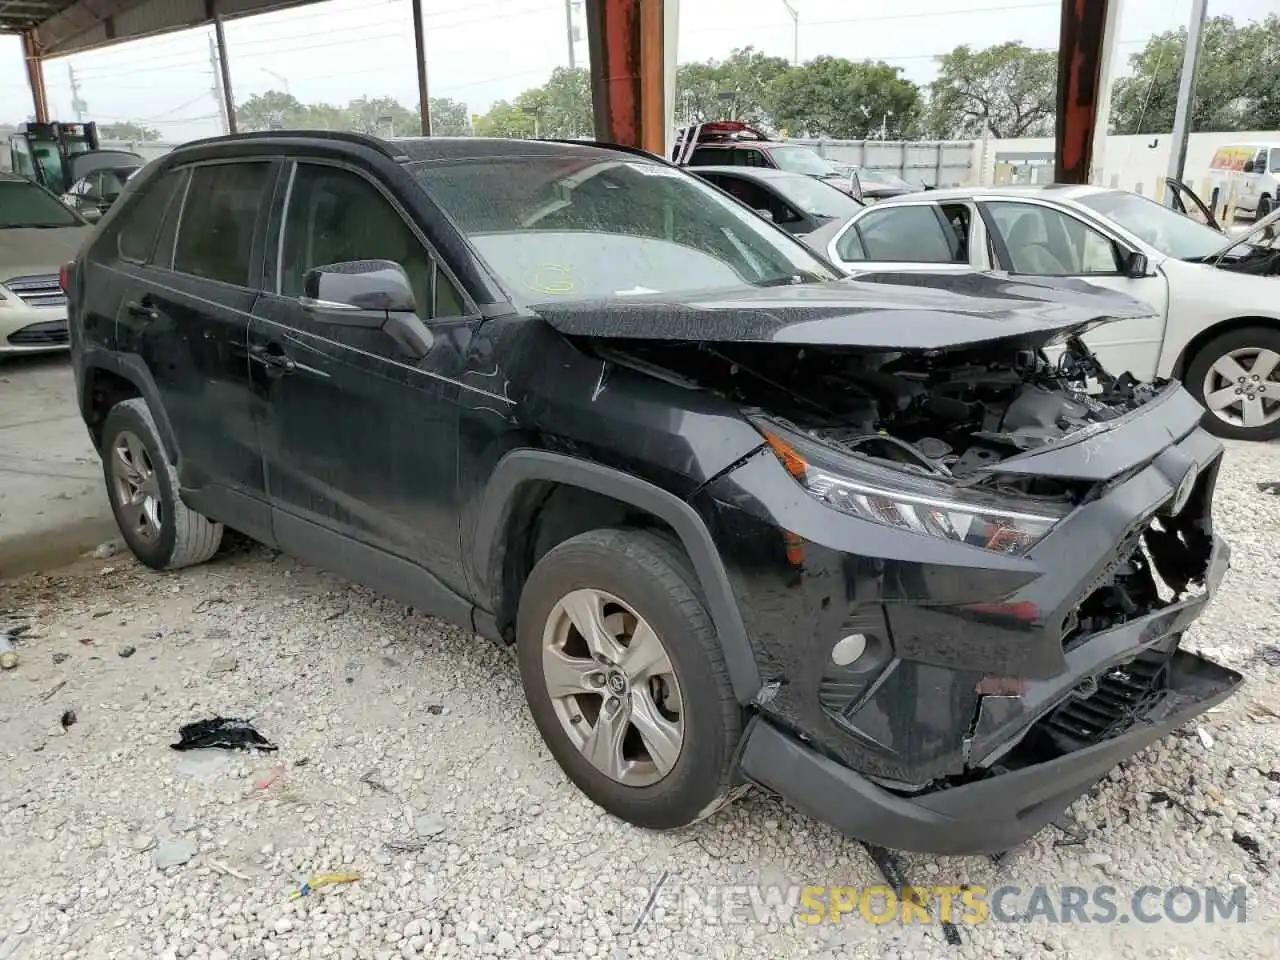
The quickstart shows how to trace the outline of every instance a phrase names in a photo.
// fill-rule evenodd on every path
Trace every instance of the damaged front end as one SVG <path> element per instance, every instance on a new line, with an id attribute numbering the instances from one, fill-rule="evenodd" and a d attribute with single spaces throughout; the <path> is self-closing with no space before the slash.
<path id="1" fill-rule="evenodd" d="M 1026 336 L 896 349 L 878 334 L 875 343 L 760 342 L 758 337 L 698 341 L 615 337 L 591 345 L 606 360 L 716 394 L 738 406 L 762 435 L 762 449 L 704 487 L 695 500 L 723 554 L 765 681 L 742 757 L 743 774 L 853 835 L 890 846 L 945 854 L 1002 850 L 1021 842 L 1122 759 L 1233 693 L 1242 678 L 1178 647 L 1228 567 L 1228 546 L 1214 536 L 1211 506 L 1222 446 L 1198 427 L 1202 409 L 1175 382 L 1142 383 L 1104 371 L 1073 327 Z"/>

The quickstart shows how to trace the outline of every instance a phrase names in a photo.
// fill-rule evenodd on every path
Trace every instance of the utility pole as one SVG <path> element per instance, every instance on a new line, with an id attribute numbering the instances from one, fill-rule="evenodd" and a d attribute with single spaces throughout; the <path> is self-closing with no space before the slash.
<path id="1" fill-rule="evenodd" d="M 1206 0 L 1192 0 L 1191 18 L 1188 28 L 1171 141 L 1167 176 L 1180 183 L 1183 179 L 1194 95 L 1194 89 L 1201 36 L 1206 15 Z M 1175 200 L 1175 191 L 1166 191 L 1165 203 L 1171 207 Z"/>
<path id="2" fill-rule="evenodd" d="M 87 110 L 87 105 L 84 100 L 80 97 L 80 88 L 72 65 L 68 63 L 68 72 L 72 97 L 71 101 L 72 109 L 76 116 L 78 122 L 83 122 L 85 113 Z"/>
<path id="3" fill-rule="evenodd" d="M 223 93 L 220 78 L 220 67 L 218 54 L 214 39 L 210 35 L 209 40 L 209 51 L 212 79 L 211 94 L 218 107 L 221 125 L 220 130 L 224 135 L 229 133 L 229 122 L 226 106 L 226 99 Z"/>
<path id="4" fill-rule="evenodd" d="M 413 0 L 413 25 L 415 44 L 420 114 L 420 129 L 422 137 L 432 136 L 424 25 L 423 0 Z"/>
<path id="5" fill-rule="evenodd" d="M 565 0 L 565 5 L 567 40 L 568 47 L 569 67 L 570 70 L 576 70 L 576 62 L 575 45 L 576 35 L 573 10 L 574 0 Z"/>
<path id="6" fill-rule="evenodd" d="M 791 0 L 781 0 L 787 11 L 793 19 L 793 66 L 799 66 L 799 15 Z"/>

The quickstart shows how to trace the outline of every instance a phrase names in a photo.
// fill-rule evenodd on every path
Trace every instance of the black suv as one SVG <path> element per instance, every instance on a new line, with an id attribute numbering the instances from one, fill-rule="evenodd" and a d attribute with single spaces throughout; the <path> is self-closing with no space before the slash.
<path id="1" fill-rule="evenodd" d="M 769 788 L 855 836 L 890 846 L 947 853 L 1006 849 L 1032 834 L 1116 763 L 1232 693 L 1240 677 L 1178 647 L 1229 563 L 1209 519 L 1221 445 L 1197 426 L 1203 411 L 1176 383 L 1143 384 L 1101 370 L 1080 335 L 1098 320 L 1146 309 L 1094 287 L 980 275 L 849 280 L 773 225 L 666 161 L 625 148 L 575 143 L 457 139 L 387 141 L 351 135 L 274 132 L 202 141 L 176 149 L 133 179 L 66 275 L 78 393 L 125 540 L 141 561 L 159 570 L 205 561 L 218 549 L 223 524 L 505 644 L 514 644 L 532 718 L 567 775 L 600 806 L 637 825 L 668 829 L 705 817 L 750 782 Z"/>

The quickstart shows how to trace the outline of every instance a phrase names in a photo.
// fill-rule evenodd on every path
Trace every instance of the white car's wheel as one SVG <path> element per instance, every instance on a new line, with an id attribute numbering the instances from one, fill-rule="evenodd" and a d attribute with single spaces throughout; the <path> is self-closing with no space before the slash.
<path id="1" fill-rule="evenodd" d="M 1192 358 L 1182 382 L 1206 408 L 1205 428 L 1220 436 L 1248 440 L 1269 440 L 1280 436 L 1280 329 L 1252 327 L 1231 331 L 1210 341 Z"/>

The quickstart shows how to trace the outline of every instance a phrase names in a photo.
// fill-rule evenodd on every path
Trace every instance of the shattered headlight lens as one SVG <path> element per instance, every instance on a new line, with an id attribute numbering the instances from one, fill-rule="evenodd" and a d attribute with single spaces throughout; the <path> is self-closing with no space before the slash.
<path id="1" fill-rule="evenodd" d="M 835 509 L 886 526 L 968 544 L 998 553 L 1020 555 L 1036 545 L 1067 512 L 1055 512 L 1052 504 L 1028 510 L 1016 509 L 996 497 L 960 490 L 936 477 L 879 464 L 871 458 L 842 452 L 762 417 L 752 420 L 784 467 L 811 495 Z"/>

